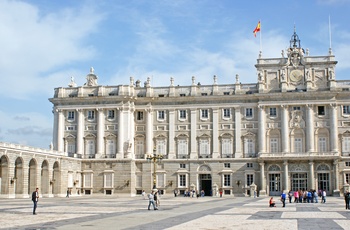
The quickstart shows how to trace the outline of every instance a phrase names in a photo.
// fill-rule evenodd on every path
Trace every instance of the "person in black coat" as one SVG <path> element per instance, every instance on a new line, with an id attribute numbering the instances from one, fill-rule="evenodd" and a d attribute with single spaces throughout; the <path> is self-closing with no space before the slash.
<path id="1" fill-rule="evenodd" d="M 39 195 L 38 190 L 39 190 L 37 187 L 36 189 L 32 194 L 32 200 L 34 205 L 33 206 L 33 215 L 36 215 L 37 201 L 38 203 Z"/>

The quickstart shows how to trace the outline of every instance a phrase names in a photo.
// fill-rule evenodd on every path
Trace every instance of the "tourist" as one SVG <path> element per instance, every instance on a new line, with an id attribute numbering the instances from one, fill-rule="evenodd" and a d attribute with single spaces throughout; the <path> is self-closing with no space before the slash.
<path id="1" fill-rule="evenodd" d="M 142 190 L 142 194 L 141 194 L 144 200 L 145 198 L 146 200 L 146 194 L 144 190 Z"/>
<path id="2" fill-rule="evenodd" d="M 281 201 L 283 205 L 282 207 L 286 207 L 285 206 L 286 195 L 284 191 L 283 191 L 281 195 Z"/>
<path id="3" fill-rule="evenodd" d="M 157 209 L 154 202 L 154 192 L 153 191 L 148 195 L 149 201 L 148 210 L 150 210 L 150 209 L 151 203 L 152 205 L 154 209 L 154 210 L 158 210 Z"/>
<path id="4" fill-rule="evenodd" d="M 67 198 L 69 198 L 69 194 L 70 194 L 69 188 L 67 188 L 66 197 Z"/>
<path id="5" fill-rule="evenodd" d="M 350 194 L 348 190 L 346 190 L 345 194 L 344 192 L 345 205 L 346 209 L 350 209 L 349 205 L 350 201 Z"/>
<path id="6" fill-rule="evenodd" d="M 324 189 L 322 192 L 322 199 L 321 203 L 326 203 L 326 192 Z"/>
<path id="7" fill-rule="evenodd" d="M 273 199 L 273 197 L 271 197 L 269 201 L 269 207 L 276 207 L 275 202 Z"/>
<path id="8" fill-rule="evenodd" d="M 155 191 L 154 196 L 154 203 L 157 210 L 158 208 L 158 207 L 160 204 L 159 196 L 159 192 L 157 191 Z"/>
<path id="9" fill-rule="evenodd" d="M 40 189 L 36 188 L 36 190 L 32 193 L 33 209 L 33 215 L 36 215 L 37 201 L 38 203 L 39 195 L 38 190 Z"/>
<path id="10" fill-rule="evenodd" d="M 291 203 L 293 194 L 291 190 L 290 190 L 288 194 L 289 202 L 290 203 Z"/>
<path id="11" fill-rule="evenodd" d="M 318 203 L 318 195 L 316 190 L 314 190 L 313 195 L 314 193 L 314 197 L 315 203 Z"/>
<path id="12" fill-rule="evenodd" d="M 298 203 L 299 201 L 299 191 L 295 191 L 294 194 L 294 203 Z"/>

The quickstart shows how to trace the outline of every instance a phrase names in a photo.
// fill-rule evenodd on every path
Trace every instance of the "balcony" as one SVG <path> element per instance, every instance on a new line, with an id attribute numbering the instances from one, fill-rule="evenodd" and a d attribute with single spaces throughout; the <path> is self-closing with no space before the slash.
<path id="1" fill-rule="evenodd" d="M 335 158 L 340 156 L 341 155 L 337 152 L 278 152 L 276 153 L 258 153 L 258 157 L 261 158 L 271 158 L 269 159 L 278 158 L 289 158 L 287 159 L 296 158 L 294 159 L 306 158 L 306 159 L 310 158 L 310 157 L 314 159 L 315 158 Z"/>

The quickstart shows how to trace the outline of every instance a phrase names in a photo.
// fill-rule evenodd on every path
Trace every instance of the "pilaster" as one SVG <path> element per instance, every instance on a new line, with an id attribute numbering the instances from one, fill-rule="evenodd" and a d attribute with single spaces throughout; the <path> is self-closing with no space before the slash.
<path id="1" fill-rule="evenodd" d="M 241 112 L 240 107 L 236 107 L 234 108 L 235 110 L 235 158 L 242 158 L 242 148 L 241 131 Z"/>
<path id="2" fill-rule="evenodd" d="M 197 122 L 197 110 L 195 109 L 191 109 L 191 113 L 190 117 L 191 121 L 189 122 L 191 122 L 190 126 L 191 126 L 190 147 L 190 158 L 193 159 L 197 158 Z"/>
<path id="3" fill-rule="evenodd" d="M 311 161 L 309 163 L 309 176 L 310 174 L 309 178 L 310 176 L 308 187 L 310 189 L 315 189 L 315 180 L 314 167 L 314 163 L 315 162 Z"/>
<path id="4" fill-rule="evenodd" d="M 98 108 L 97 111 L 98 115 L 97 132 L 97 154 L 96 158 L 101 158 L 104 154 L 105 156 L 104 145 L 104 134 L 105 118 L 104 109 L 100 108 Z"/>
<path id="5" fill-rule="evenodd" d="M 285 190 L 289 191 L 289 180 L 288 176 L 289 174 L 288 169 L 289 171 L 288 166 L 288 162 L 287 160 L 283 162 L 284 169 L 283 176 L 284 180 L 283 178 L 283 190 Z"/>
<path id="6" fill-rule="evenodd" d="M 266 152 L 265 139 L 266 141 L 266 128 L 265 107 L 261 105 L 259 105 L 258 108 L 258 121 L 259 119 L 258 129 L 259 135 L 258 135 L 259 153 L 263 153 Z"/>
<path id="7" fill-rule="evenodd" d="M 124 151 L 124 132 L 123 134 L 124 128 L 124 119 L 123 104 L 121 107 L 117 108 L 118 112 L 118 140 L 117 145 L 118 143 L 117 149 L 116 159 L 120 159 L 124 158 L 123 149 Z"/>
<path id="8" fill-rule="evenodd" d="M 338 141 L 337 137 L 338 133 L 338 126 L 337 111 L 338 109 L 336 104 L 334 103 L 335 104 L 330 104 L 331 111 L 330 122 L 330 137 L 331 151 L 333 152 L 337 152 L 338 150 Z"/>
<path id="9" fill-rule="evenodd" d="M 315 151 L 314 144 L 315 143 L 314 138 L 314 116 L 313 105 L 309 104 L 307 106 L 306 104 L 307 114 L 307 123 L 306 121 L 307 126 L 306 131 L 306 141 L 307 147 L 306 152 L 313 152 Z"/>
<path id="10" fill-rule="evenodd" d="M 289 119 L 288 106 L 283 105 L 281 106 L 282 116 L 281 120 L 282 144 L 282 152 L 287 153 L 290 151 L 289 148 L 289 128 L 288 121 Z"/>
<path id="11" fill-rule="evenodd" d="M 153 136 L 153 109 L 151 108 L 147 108 L 149 109 L 146 109 L 146 144 L 146 155 L 153 154 L 153 142 L 152 144 Z"/>
<path id="12" fill-rule="evenodd" d="M 168 139 L 169 147 L 169 159 L 175 159 L 175 125 L 175 111 L 174 109 L 170 109 L 169 112 L 169 141 Z"/>
<path id="13" fill-rule="evenodd" d="M 218 158 L 219 156 L 219 138 L 218 133 L 219 117 L 219 113 L 218 109 L 214 109 L 212 110 L 213 116 L 213 123 L 212 121 L 213 129 L 212 134 L 213 134 L 212 138 L 213 148 L 212 158 Z"/>
<path id="14" fill-rule="evenodd" d="M 266 193 L 266 186 L 265 169 L 265 163 L 263 162 L 261 162 L 259 163 L 260 167 L 260 187 L 259 196 L 264 196 L 268 195 Z"/>
<path id="15" fill-rule="evenodd" d="M 83 149 L 84 143 L 84 121 L 85 119 L 83 109 L 77 109 L 78 116 L 77 127 L 77 136 L 76 141 L 77 149 L 76 153 L 81 155 L 81 157 L 84 153 L 84 147 Z"/>

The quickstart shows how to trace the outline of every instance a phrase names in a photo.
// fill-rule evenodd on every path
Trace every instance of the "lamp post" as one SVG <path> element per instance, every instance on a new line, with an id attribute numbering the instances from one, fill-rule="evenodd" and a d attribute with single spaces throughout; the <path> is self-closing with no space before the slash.
<path id="1" fill-rule="evenodd" d="M 157 155 L 156 152 L 156 147 L 154 147 L 153 151 L 153 155 L 149 154 L 146 159 L 150 162 L 153 162 L 153 190 L 156 190 L 156 164 L 162 160 L 163 156 L 160 154 Z"/>

